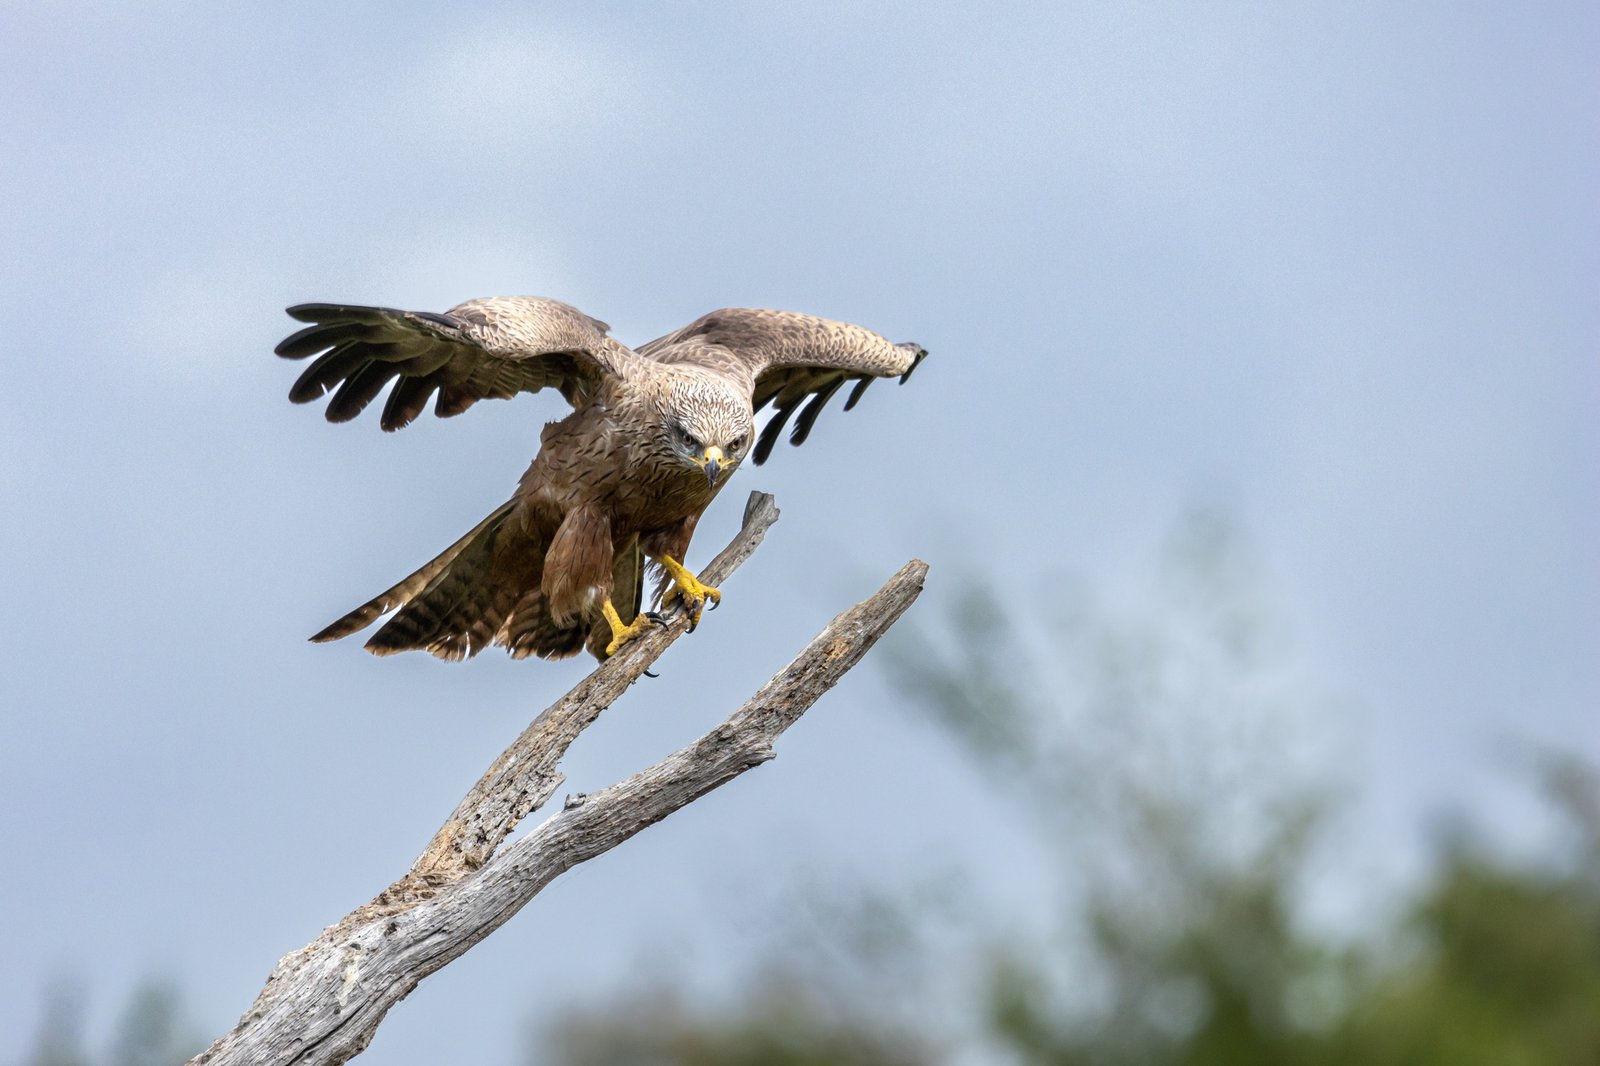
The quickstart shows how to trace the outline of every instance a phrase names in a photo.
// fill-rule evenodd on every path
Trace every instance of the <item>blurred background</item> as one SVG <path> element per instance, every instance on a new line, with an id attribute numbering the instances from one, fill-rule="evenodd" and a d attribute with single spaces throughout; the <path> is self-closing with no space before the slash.
<path id="1" fill-rule="evenodd" d="M 273 964 L 401 873 L 493 756 L 589 664 L 375 657 L 303 638 L 429 558 L 507 496 L 561 401 L 530 396 L 384 435 L 371 416 L 337 427 L 283 398 L 298 369 L 270 355 L 295 301 L 334 300 L 439 310 L 476 295 L 533 293 L 572 301 L 636 345 L 722 305 L 780 306 L 860 323 L 933 352 L 912 382 L 824 414 L 808 444 L 743 472 L 700 527 L 693 567 L 733 534 L 746 490 L 773 491 L 785 515 L 705 624 L 582 738 L 564 764 L 569 792 L 598 789 L 709 729 L 829 620 L 915 555 L 932 565 L 926 593 L 890 640 L 783 738 L 779 758 L 554 883 L 519 916 L 392 1011 L 363 1062 L 1591 1063 L 1600 1059 L 1600 492 L 1600 289 L 1600 13 L 1593 5 L 893 4 L 152 4 L 64 1 L 0 6 L 0 307 L 8 324 L 0 428 L 5 623 L 0 649 L 0 901 L 8 918 L 0 977 L 0 1063 L 130 1066 L 180 1061 L 238 1020 Z"/>

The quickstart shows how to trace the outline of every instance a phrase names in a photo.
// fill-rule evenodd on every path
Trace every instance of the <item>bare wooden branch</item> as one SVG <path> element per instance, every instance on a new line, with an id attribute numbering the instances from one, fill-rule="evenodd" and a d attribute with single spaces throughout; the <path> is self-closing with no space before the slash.
<path id="1" fill-rule="evenodd" d="M 555 765 L 569 745 L 688 625 L 682 616 L 626 647 L 538 717 L 468 794 L 406 876 L 303 948 L 279 960 L 249 1013 L 191 1064 L 342 1064 L 367 1046 L 386 1013 L 422 981 L 501 926 L 557 875 L 615 845 L 773 755 L 772 743 L 869 650 L 920 593 L 927 565 L 913 559 L 869 599 L 839 615 L 790 663 L 717 728 L 660 762 L 596 793 L 574 798 L 526 837 L 498 850 L 520 819 L 546 801 L 562 781 Z M 709 583 L 719 584 L 753 551 L 778 514 L 769 495 L 751 496 L 741 533 L 703 572 Z"/>
<path id="2" fill-rule="evenodd" d="M 572 742 L 688 628 L 687 613 L 680 609 L 661 627 L 629 643 L 533 721 L 474 786 L 406 875 L 389 890 L 397 899 L 482 865 L 527 814 L 541 806 L 564 780 L 555 768 Z M 720 585 L 753 553 L 780 514 L 771 495 L 753 491 L 748 499 L 740 532 L 699 575 L 708 585 Z"/>

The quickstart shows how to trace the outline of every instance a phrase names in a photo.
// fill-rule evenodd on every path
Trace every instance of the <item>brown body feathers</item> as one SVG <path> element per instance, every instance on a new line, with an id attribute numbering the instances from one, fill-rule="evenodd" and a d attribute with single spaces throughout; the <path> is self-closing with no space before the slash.
<path id="1" fill-rule="evenodd" d="M 455 660 L 497 643 L 515 656 L 564 657 L 587 647 L 601 657 L 610 633 L 600 608 L 609 600 L 626 623 L 641 610 L 643 570 L 649 558 L 682 560 L 699 517 L 746 454 L 763 463 L 788 420 L 798 410 L 791 441 L 802 443 L 827 400 L 849 383 L 848 410 L 872 379 L 907 376 L 927 353 L 914 344 L 895 344 L 865 328 L 789 312 L 749 309 L 720 310 L 634 351 L 608 336 L 608 326 L 559 301 L 528 296 L 471 300 L 443 314 L 325 303 L 290 307 L 289 315 L 309 324 L 275 349 L 288 359 L 315 357 L 290 391 L 292 401 L 307 403 L 329 393 L 328 420 L 348 421 L 389 388 L 380 421 L 387 431 L 409 424 L 433 401 L 437 415 L 454 416 L 480 400 L 555 387 L 574 408 L 567 417 L 546 427 L 539 451 L 512 497 L 427 565 L 312 637 L 319 641 L 342 638 L 395 611 L 366 645 L 375 654 L 421 649 Z M 776 412 L 757 439 L 753 413 L 770 404 Z"/>

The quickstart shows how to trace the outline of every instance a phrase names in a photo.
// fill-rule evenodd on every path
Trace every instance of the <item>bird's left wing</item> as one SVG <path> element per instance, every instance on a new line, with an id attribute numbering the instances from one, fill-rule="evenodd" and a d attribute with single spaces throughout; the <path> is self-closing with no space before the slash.
<path id="1" fill-rule="evenodd" d="M 311 303 L 287 308 L 289 316 L 312 324 L 284 339 L 275 350 L 278 355 L 294 359 L 318 355 L 288 394 L 294 403 L 310 402 L 333 390 L 326 414 L 329 421 L 340 422 L 354 418 L 396 378 L 381 419 L 384 430 L 395 430 L 414 421 L 437 390 L 436 413 L 442 417 L 458 414 L 482 398 L 504 398 L 554 385 L 575 406 L 590 393 L 601 375 L 621 373 L 633 353 L 607 335 L 607 325 L 562 302 L 535 297 L 496 297 L 468 301 L 443 314 L 378 307 Z"/>
<path id="2" fill-rule="evenodd" d="M 764 463 L 795 410 L 800 410 L 789 439 L 793 445 L 804 443 L 824 405 L 846 384 L 853 385 L 843 409 L 851 410 L 873 379 L 896 376 L 903 383 L 928 353 L 916 343 L 894 343 L 864 327 L 793 312 L 765 309 L 733 308 L 714 311 L 683 328 L 641 347 L 638 354 L 663 362 L 697 362 L 747 377 L 752 381 L 752 408 L 758 412 L 770 403 L 775 412 L 761 432 L 752 456 L 756 464 Z"/>

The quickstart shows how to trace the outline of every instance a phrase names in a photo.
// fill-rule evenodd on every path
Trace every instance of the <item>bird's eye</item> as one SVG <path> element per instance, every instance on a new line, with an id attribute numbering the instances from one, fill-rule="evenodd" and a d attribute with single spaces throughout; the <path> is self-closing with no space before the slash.
<path id="1" fill-rule="evenodd" d="M 697 452 L 702 449 L 701 442 L 693 435 L 685 431 L 680 431 L 684 442 L 689 450 Z"/>
<path id="2" fill-rule="evenodd" d="M 733 452 L 737 452 L 743 449 L 745 442 L 745 437 L 741 435 L 730 442 L 729 446 L 729 450 Z"/>

